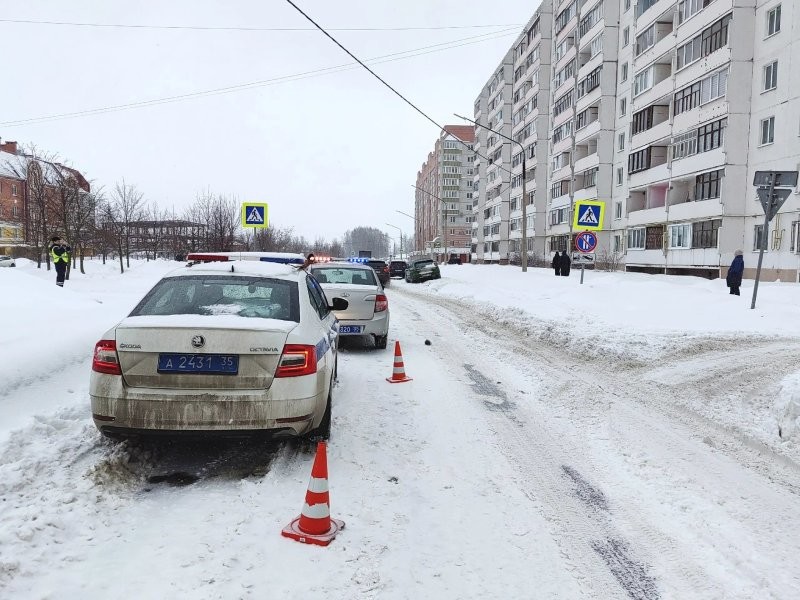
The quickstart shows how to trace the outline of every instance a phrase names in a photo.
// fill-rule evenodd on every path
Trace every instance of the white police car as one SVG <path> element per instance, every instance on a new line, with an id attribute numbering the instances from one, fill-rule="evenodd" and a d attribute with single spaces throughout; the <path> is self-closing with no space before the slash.
<path id="1" fill-rule="evenodd" d="M 348 303 L 340 299 L 330 305 L 320 285 L 304 271 L 292 265 L 260 261 L 259 256 L 243 262 L 220 257 L 214 262 L 193 262 L 164 276 L 144 297 L 128 316 L 105 334 L 95 347 L 90 384 L 91 407 L 94 423 L 102 433 L 111 437 L 160 432 L 222 433 L 265 432 L 278 436 L 294 436 L 312 433 L 326 438 L 330 429 L 332 388 L 337 367 L 338 323 L 331 309 L 346 310 Z"/>
<path id="2" fill-rule="evenodd" d="M 389 304 L 383 288 L 373 268 L 363 260 L 356 259 L 348 262 L 330 262 L 312 265 L 310 269 L 311 273 L 325 291 L 329 298 L 346 300 L 349 304 L 346 309 L 336 309 L 335 313 L 339 321 L 339 334 L 343 336 L 373 336 L 376 348 L 385 349 L 387 345 L 389 326 Z"/>

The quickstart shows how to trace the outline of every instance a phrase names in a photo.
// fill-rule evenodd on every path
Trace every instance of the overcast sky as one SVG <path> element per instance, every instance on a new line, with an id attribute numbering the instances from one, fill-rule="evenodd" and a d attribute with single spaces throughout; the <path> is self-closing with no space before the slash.
<path id="1" fill-rule="evenodd" d="M 54 153 L 107 189 L 123 178 L 139 187 L 149 200 L 182 211 L 202 189 L 269 203 L 271 221 L 311 238 L 321 234 L 330 239 L 357 225 L 374 225 L 396 237 L 388 222 L 413 233 L 413 221 L 395 211 L 413 212 L 415 174 L 438 136 L 435 128 L 361 68 L 180 101 L 87 116 L 15 125 L 6 122 L 130 103 L 272 79 L 348 63 L 351 59 L 319 32 L 212 31 L 82 27 L 0 22 L 0 58 L 3 86 L 0 102 L 0 138 L 33 144 Z M 306 27 L 311 25 L 284 0 L 186 0 L 122 2 L 43 0 L 0 0 L 0 19 L 129 24 L 235 27 Z M 474 99 L 515 37 L 510 32 L 503 37 L 375 66 L 376 71 L 438 121 L 459 124 L 452 113 L 471 115 Z M 376 0 L 297 0 L 297 4 L 325 27 L 435 27 L 461 25 L 516 24 L 519 31 L 539 3 L 514 0 L 405 0 L 401 3 Z M 331 32 L 359 58 L 371 58 L 491 33 L 502 29 L 478 28 L 427 31 Z"/>

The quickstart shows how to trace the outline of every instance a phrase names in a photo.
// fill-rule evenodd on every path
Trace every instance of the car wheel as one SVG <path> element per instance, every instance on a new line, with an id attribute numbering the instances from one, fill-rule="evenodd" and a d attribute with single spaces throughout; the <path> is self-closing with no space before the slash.
<path id="1" fill-rule="evenodd" d="M 440 279 L 442 275 L 438 274 L 434 276 L 433 279 Z"/>
<path id="2" fill-rule="evenodd" d="M 377 349 L 386 349 L 388 341 L 388 334 L 380 336 L 378 335 L 374 336 L 375 345 Z"/>
<path id="3" fill-rule="evenodd" d="M 313 441 L 325 441 L 329 439 L 331 430 L 332 395 L 333 382 L 332 380 L 328 396 L 326 408 L 322 420 L 317 428 L 312 431 L 309 435 L 309 438 Z"/>

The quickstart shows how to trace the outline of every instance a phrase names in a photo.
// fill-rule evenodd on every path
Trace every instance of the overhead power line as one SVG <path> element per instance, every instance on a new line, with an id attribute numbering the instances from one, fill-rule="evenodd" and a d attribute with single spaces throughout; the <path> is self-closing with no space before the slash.
<path id="1" fill-rule="evenodd" d="M 62 21 L 0 18 L 0 22 L 16 24 L 95 28 L 112 28 L 158 30 L 222 31 L 255 32 L 288 32 L 317 31 L 315 27 L 274 27 L 175 25 L 136 24 L 118 23 L 101 23 Z M 500 28 L 513 27 L 521 27 L 523 24 L 475 24 L 473 25 L 424 26 L 392 27 L 355 27 L 331 28 L 330 31 L 371 32 L 381 32 L 426 31 Z"/>
<path id="2" fill-rule="evenodd" d="M 285 0 L 297 11 L 342 50 L 362 67 L 424 118 L 437 127 L 439 131 L 446 131 L 443 126 L 430 116 L 371 69 L 337 40 L 325 29 L 321 26 L 291 0 Z M 488 161 L 488 157 L 473 150 L 476 155 Z M 499 168 L 511 174 L 511 170 L 501 166 Z M 463 141 L 458 140 L 462 145 L 467 146 Z"/>
<path id="3" fill-rule="evenodd" d="M 171 103 L 202 97 L 225 94 L 300 80 L 332 73 L 347 71 L 359 67 L 359 63 L 347 63 L 299 73 L 223 87 L 197 91 L 176 95 L 76 111 L 0 122 L 1 126 L 15 126 L 67 119 Z M 375 57 L 366 61 L 375 64 L 382 64 L 399 61 L 502 38 L 514 34 L 516 28 L 473 36 Z"/>

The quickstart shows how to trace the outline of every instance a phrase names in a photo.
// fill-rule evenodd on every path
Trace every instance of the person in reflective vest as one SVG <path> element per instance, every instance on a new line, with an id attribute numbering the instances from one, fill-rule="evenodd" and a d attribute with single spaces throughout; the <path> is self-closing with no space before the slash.
<path id="1" fill-rule="evenodd" d="M 63 287 L 66 273 L 70 260 L 71 247 L 59 236 L 53 236 L 49 245 L 49 253 L 55 267 L 57 278 L 56 282 L 58 286 Z"/>

